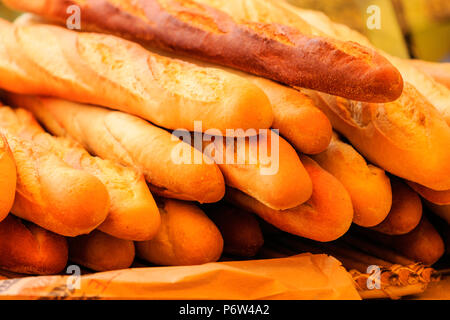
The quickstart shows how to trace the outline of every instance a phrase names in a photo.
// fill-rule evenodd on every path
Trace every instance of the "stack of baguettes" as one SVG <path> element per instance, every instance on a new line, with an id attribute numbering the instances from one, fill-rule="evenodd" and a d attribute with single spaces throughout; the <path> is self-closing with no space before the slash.
<path id="1" fill-rule="evenodd" d="M 23 16 L 14 25 L 0 19 L 0 86 L 3 90 L 0 111 L 0 234 L 0 268 L 22 273 L 45 274 L 62 272 L 68 259 L 95 271 L 128 268 L 136 256 L 158 265 L 190 265 L 219 260 L 222 253 L 245 257 L 255 256 L 265 239 L 255 215 L 285 232 L 322 242 L 338 239 L 354 224 L 367 229 L 367 236 L 391 247 L 413 260 L 433 265 L 444 253 L 443 239 L 423 215 L 420 195 L 431 210 L 450 222 L 450 93 L 442 83 L 448 83 L 449 75 L 439 71 L 442 66 L 397 59 L 375 49 L 362 35 L 330 20 L 322 14 L 293 7 L 283 1 L 269 0 L 85 0 L 4 0 L 12 8 L 37 14 L 42 18 Z M 247 135 L 235 150 L 209 137 L 199 145 L 174 137 L 172 129 L 198 130 L 195 121 L 201 121 L 201 132 L 257 129 L 257 139 Z M 68 20 L 67 7 L 76 4 L 81 10 L 81 23 L 83 34 L 57 25 Z M 257 151 L 262 149 L 278 154 L 277 172 L 265 176 L 260 169 L 270 166 Z M 256 156 L 239 165 L 210 159 L 209 154 L 222 161 L 230 152 L 235 159 L 241 150 Z M 182 153 L 201 163 L 178 163 L 173 156 Z M 278 150 L 271 150 L 274 139 L 279 139 Z M 258 129 L 279 129 L 280 137 L 273 131 Z"/>

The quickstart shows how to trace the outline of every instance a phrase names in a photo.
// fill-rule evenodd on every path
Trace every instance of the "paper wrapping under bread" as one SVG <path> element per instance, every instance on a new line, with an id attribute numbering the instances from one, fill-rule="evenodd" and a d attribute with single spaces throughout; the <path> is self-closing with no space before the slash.
<path id="1" fill-rule="evenodd" d="M 350 275 L 335 258 L 325 255 L 300 254 L 289 258 L 211 263 L 197 266 L 137 268 L 90 274 L 81 276 L 78 289 L 72 289 L 73 277 L 67 276 L 51 276 L 29 277 L 0 280 L 0 299 L 178 299 L 182 300 L 213 299 L 239 300 L 246 299 L 361 299 Z"/>

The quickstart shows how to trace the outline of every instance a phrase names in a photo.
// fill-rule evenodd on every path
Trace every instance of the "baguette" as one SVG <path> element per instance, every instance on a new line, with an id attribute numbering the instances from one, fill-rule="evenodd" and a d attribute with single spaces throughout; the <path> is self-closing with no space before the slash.
<path id="1" fill-rule="evenodd" d="M 332 22 L 327 16 L 320 12 L 316 11 L 302 9 L 291 5 L 287 3 L 283 0 L 278 3 L 293 13 L 297 14 L 297 17 L 308 23 L 312 30 L 313 34 L 332 37 L 344 41 L 353 41 L 370 48 L 375 49 L 392 63 L 400 72 L 405 82 L 412 84 L 422 96 L 426 98 L 444 117 L 448 125 L 450 125 L 450 90 L 440 83 L 436 81 L 428 74 L 419 70 L 412 60 L 406 60 L 394 57 L 380 50 L 375 48 L 365 36 L 358 32 L 349 28 L 348 26 Z"/>
<path id="2" fill-rule="evenodd" d="M 68 239 L 69 249 L 69 259 L 74 262 L 95 271 L 104 271 L 124 269 L 129 268 L 133 262 L 135 255 L 135 250 L 134 243 L 129 240 L 118 239 L 102 232 L 95 230 L 89 234 Z"/>
<path id="3" fill-rule="evenodd" d="M 41 228 L 33 224 L 22 221 L 16 217 L 10 215 L 0 223 L 0 268 L 13 272 L 31 274 L 37 274 L 41 275 L 54 274 L 61 272 L 67 264 L 68 256 L 68 247 L 66 239 L 63 237 Z"/>
<path id="4" fill-rule="evenodd" d="M 436 81 L 444 85 L 450 90 L 450 63 L 438 63 L 413 59 L 415 60 L 410 60 L 411 64 L 422 72 L 427 74 L 432 77 Z"/>
<path id="5" fill-rule="evenodd" d="M 436 109 L 411 86 L 405 83 L 405 91 L 401 98 L 395 102 L 383 104 L 365 104 L 311 91 L 306 91 L 316 103 L 328 116 L 334 128 L 346 137 L 356 149 L 371 162 L 395 175 L 436 190 L 446 190 L 450 188 L 450 128 Z"/>
<path id="6" fill-rule="evenodd" d="M 16 167 L 14 158 L 6 140 L 0 129 L 0 191 L 0 223 L 8 215 L 13 205 L 16 187 Z"/>
<path id="7" fill-rule="evenodd" d="M 423 216 L 418 226 L 412 231 L 404 235 L 394 235 L 394 236 L 383 234 L 366 229 L 363 233 L 371 239 L 385 246 L 393 249 L 403 255 L 417 262 L 421 262 L 427 265 L 431 265 L 438 261 L 443 255 L 445 250 L 443 240 L 437 231 L 429 221 Z"/>
<path id="8" fill-rule="evenodd" d="M 110 32 L 164 49 L 169 49 L 198 58 L 263 76 L 286 84 L 310 88 L 361 101 L 384 102 L 395 100 L 401 93 L 403 83 L 399 72 L 384 58 L 373 50 L 361 46 L 355 43 L 339 41 L 311 35 L 307 25 L 298 21 L 295 28 L 260 19 L 268 15 L 250 14 L 258 11 L 254 7 L 265 7 L 264 1 L 248 1 L 212 0 L 190 1 L 132 0 L 111 1 L 91 0 L 84 2 L 73 0 L 41 0 L 33 3 L 23 0 L 7 0 L 6 4 L 16 9 L 32 12 L 60 22 L 65 22 L 67 18 L 66 9 L 69 5 L 79 5 L 83 19 L 83 29 Z M 285 18 L 290 13 L 282 8 L 276 8 L 282 13 L 278 16 Z M 271 15 L 275 11 L 269 7 Z"/>
<path id="9" fill-rule="evenodd" d="M 416 183 L 412 182 L 407 182 L 409 186 L 413 189 L 422 197 L 428 201 L 438 205 L 450 205 L 450 189 L 448 190 L 437 191 L 420 185 Z"/>
<path id="10" fill-rule="evenodd" d="M 268 207 L 256 200 L 235 189 L 230 188 L 227 190 L 226 199 L 237 206 L 243 208 L 248 211 L 253 212 L 269 223 L 286 232 L 314 240 L 323 242 L 335 240 L 347 232 L 352 222 L 353 216 L 353 210 L 350 196 L 341 183 L 334 177 L 323 169 L 315 162 L 311 159 L 305 156 L 300 157 L 307 171 L 311 178 L 313 186 L 313 192 L 311 198 L 305 203 L 292 209 L 282 210 L 275 210 Z"/>
<path id="11" fill-rule="evenodd" d="M 7 133 L 6 138 L 16 161 L 17 173 L 17 185 L 14 203 L 11 212 L 22 219 L 27 220 L 55 233 L 66 236 L 75 236 L 88 233 L 99 226 L 106 219 L 109 208 L 109 197 L 106 189 L 99 179 L 87 173 L 70 167 L 55 155 L 29 141 Z"/>
<path id="12" fill-rule="evenodd" d="M 278 129 L 281 135 L 289 141 L 299 152 L 307 154 L 316 154 L 324 151 L 330 142 L 332 133 L 332 128 L 330 122 L 323 112 L 315 106 L 311 99 L 301 92 L 295 89 L 281 84 L 271 80 L 229 68 L 221 67 L 221 69 L 247 79 L 261 89 L 269 99 L 273 109 L 274 119 L 272 125 L 272 129 Z M 216 65 L 176 54 L 162 51 L 157 51 L 157 53 L 171 58 L 182 59 L 202 67 L 212 67 L 217 68 Z"/>
<path id="13" fill-rule="evenodd" d="M 48 95 L 103 106 L 137 115 L 163 127 L 174 129 L 182 128 L 194 131 L 194 121 L 202 121 L 202 129 L 216 128 L 223 131 L 232 128 L 269 128 L 273 120 L 272 108 L 268 99 L 260 89 L 243 78 L 212 68 L 201 68 L 185 62 L 164 57 L 151 53 L 139 45 L 117 37 L 93 33 L 77 33 L 57 26 L 39 25 L 13 26 L 4 21 L 0 21 L 2 36 L 1 41 L 6 50 L 0 51 L 2 63 L 7 65 L 0 70 L 7 72 L 1 74 L 0 86 L 15 93 Z M 19 75 L 26 78 L 14 81 Z"/>
<path id="14" fill-rule="evenodd" d="M 202 157 L 201 152 L 180 141 L 166 131 L 150 124 L 139 118 L 123 113 L 61 100 L 9 94 L 5 98 L 13 105 L 30 110 L 36 117 L 49 131 L 58 136 L 68 136 L 74 139 L 92 153 L 104 159 L 110 159 L 126 166 L 134 167 L 143 173 L 150 186 L 152 193 L 161 196 L 205 203 L 220 201 L 226 191 L 223 177 L 216 164 L 208 164 L 203 160 L 201 164 L 181 163 L 173 162 L 173 155 L 182 147 L 183 152 L 192 154 L 193 158 Z"/>
<path id="15" fill-rule="evenodd" d="M 80 169 L 98 178 L 105 186 L 108 192 L 110 200 L 110 208 L 107 219 L 97 228 L 115 237 L 131 240 L 150 240 L 156 233 L 160 224 L 160 218 L 157 206 L 145 182 L 143 175 L 130 168 L 123 167 L 113 162 L 90 156 L 85 150 L 71 140 L 64 138 L 54 138 L 43 130 L 28 111 L 21 109 L 12 110 L 6 107 L 0 107 L 0 126 L 21 137 L 36 144 L 47 151 L 56 155 L 67 164 L 75 169 Z"/>
<path id="16" fill-rule="evenodd" d="M 269 129 L 254 137 L 246 137 L 238 140 L 228 137 L 227 139 L 217 136 L 211 138 L 211 142 L 204 138 L 203 151 L 207 156 L 214 159 L 217 163 L 224 176 L 226 185 L 241 191 L 269 207 L 276 210 L 281 210 L 293 208 L 305 202 L 312 196 L 312 185 L 311 180 L 296 152 L 289 143 Z M 267 157 L 263 154 L 262 150 L 267 150 Z"/>
<path id="17" fill-rule="evenodd" d="M 331 142 L 326 151 L 312 157 L 319 165 L 338 179 L 344 186 L 350 195 L 352 201 L 354 212 L 353 222 L 361 226 L 370 227 L 377 225 L 385 219 L 391 209 L 392 199 L 392 193 L 389 179 L 383 170 L 375 166 L 366 163 L 365 159 L 350 145 L 345 143 L 340 140 L 337 134 L 334 134 Z"/>
<path id="18" fill-rule="evenodd" d="M 161 265 L 177 266 L 188 265 L 194 265 L 217 261 L 221 255 L 223 248 L 223 239 L 219 231 L 215 225 L 206 215 L 201 209 L 192 204 L 175 200 L 161 199 L 159 205 L 162 221 L 161 227 L 156 237 L 151 240 L 135 243 L 138 257 L 154 264 Z"/>
<path id="19" fill-rule="evenodd" d="M 222 235 L 224 242 L 224 247 L 223 252 L 234 256 L 243 257 L 254 257 L 258 252 L 264 243 L 263 235 L 258 221 L 254 215 L 246 211 L 224 203 L 221 203 L 216 205 L 208 206 L 204 208 L 208 216 L 218 227 Z"/>
<path id="20" fill-rule="evenodd" d="M 404 183 L 398 179 L 395 178 L 391 179 L 392 191 L 392 207 L 386 219 L 380 224 L 372 228 L 373 230 L 390 235 L 399 235 L 409 233 L 415 228 L 416 228 L 420 221 L 422 216 L 422 204 L 418 195 Z"/>
<path id="21" fill-rule="evenodd" d="M 275 82 L 263 78 L 251 76 L 247 76 L 249 80 L 259 87 L 268 97 L 273 107 L 274 117 L 272 128 L 279 130 L 280 134 L 284 137 L 300 152 L 306 154 L 317 154 L 325 150 L 331 141 L 332 129 L 330 121 L 320 109 L 316 107 L 311 99 L 304 94 L 292 88 L 287 87 Z"/>

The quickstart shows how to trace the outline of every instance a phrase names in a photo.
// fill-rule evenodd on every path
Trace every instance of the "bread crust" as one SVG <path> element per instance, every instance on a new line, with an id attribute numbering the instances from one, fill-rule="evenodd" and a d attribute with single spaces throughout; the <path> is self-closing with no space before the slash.
<path id="1" fill-rule="evenodd" d="M 154 200 L 141 173 L 134 169 L 122 166 L 114 162 L 105 160 L 92 156 L 78 144 L 69 138 L 56 138 L 46 133 L 38 124 L 30 112 L 24 109 L 11 109 L 7 107 L 0 107 L 0 126 L 28 141 L 36 144 L 48 152 L 54 154 L 67 164 L 75 169 L 82 170 L 98 178 L 107 189 L 110 200 L 110 208 L 106 220 L 100 225 L 99 229 L 116 237 L 131 240 L 150 240 L 156 233 L 160 224 L 160 218 L 158 209 Z"/>
<path id="2" fill-rule="evenodd" d="M 99 272 L 104 271 L 125 269 L 130 267 L 133 262 L 135 255 L 135 249 L 133 241 L 127 240 L 119 239 L 97 230 L 95 230 L 89 234 L 68 239 L 69 247 L 69 259 L 74 262 L 88 268 Z"/>
<path id="3" fill-rule="evenodd" d="M 258 221 L 256 216 L 244 210 L 222 202 L 222 203 L 202 207 L 219 229 L 224 240 L 224 253 L 227 254 L 240 257 L 252 257 L 256 255 L 264 243 L 263 235 Z"/>
<path id="4" fill-rule="evenodd" d="M 336 130 L 345 136 L 360 153 L 371 162 L 395 175 L 420 184 L 435 190 L 450 190 L 450 128 L 446 123 L 444 119 L 430 103 L 411 85 L 405 83 L 405 90 L 401 98 L 393 102 L 384 104 L 366 104 L 311 91 L 306 92 L 328 117 Z"/>
<path id="5" fill-rule="evenodd" d="M 371 227 L 379 224 L 388 216 L 392 203 L 392 194 L 390 180 L 383 170 L 373 165 L 367 163 L 363 157 L 350 145 L 345 143 L 340 140 L 337 134 L 334 134 L 331 143 L 325 151 L 312 157 L 319 165 L 338 179 L 344 186 L 349 193 L 352 201 L 354 212 L 353 222 L 364 227 Z"/>
<path id="6" fill-rule="evenodd" d="M 353 209 L 350 196 L 341 183 L 334 177 L 323 169 L 315 162 L 306 156 L 301 156 L 301 160 L 311 178 L 313 186 L 313 192 L 311 198 L 305 203 L 292 209 L 282 210 L 275 210 L 268 207 L 239 191 L 234 189 L 227 189 L 226 199 L 237 206 L 243 208 L 248 211 L 253 212 L 269 223 L 282 230 L 293 234 L 314 240 L 323 242 L 336 240 L 348 231 L 353 219 Z"/>
<path id="7" fill-rule="evenodd" d="M 419 184 L 409 181 L 407 181 L 408 185 L 412 188 L 422 197 L 428 201 L 433 203 L 437 205 L 450 205 L 450 189 L 448 190 L 437 191 L 423 186 Z"/>
<path id="8" fill-rule="evenodd" d="M 0 191 L 0 222 L 8 215 L 13 205 L 14 201 L 16 186 L 16 167 L 14 158 L 6 139 L 0 129 Z"/>
<path id="9" fill-rule="evenodd" d="M 148 182 L 152 193 L 161 196 L 204 203 L 217 202 L 222 198 L 225 192 L 225 186 L 223 176 L 217 165 L 204 162 L 200 164 L 184 163 L 177 163 L 173 158 L 177 150 L 192 154 L 192 158 L 202 157 L 201 153 L 172 135 L 168 132 L 134 116 L 123 113 L 57 99 L 15 95 L 10 93 L 5 99 L 12 104 L 31 111 L 36 117 L 49 131 L 58 136 L 68 136 L 75 140 L 90 152 L 104 159 L 108 159 L 136 169 L 143 174 Z"/>
<path id="10" fill-rule="evenodd" d="M 155 264 L 176 266 L 187 265 L 194 265 L 217 261 L 221 255 L 223 248 L 223 239 L 220 232 L 216 226 L 207 216 L 203 211 L 193 204 L 176 200 L 164 199 L 160 199 L 160 209 L 162 222 L 160 230 L 154 239 L 147 241 L 135 243 L 138 257 Z"/>
<path id="11" fill-rule="evenodd" d="M 27 140 L 6 133 L 6 137 L 15 158 L 17 170 L 17 185 L 15 199 L 11 212 L 21 218 L 32 222 L 46 229 L 65 236 L 73 236 L 88 233 L 97 227 L 106 219 L 109 208 L 109 197 L 105 186 L 95 177 L 80 170 L 73 169 L 56 156 L 35 144 Z"/>
<path id="12" fill-rule="evenodd" d="M 277 210 L 281 210 L 293 208 L 305 202 L 312 196 L 312 184 L 309 176 L 293 147 L 289 143 L 272 131 L 268 130 L 260 133 L 255 139 L 247 138 L 242 142 L 230 139 L 226 140 L 221 137 L 216 141 L 203 143 L 203 151 L 208 156 L 213 156 L 224 176 L 226 185 L 244 192 L 270 208 Z M 262 154 L 261 150 L 267 150 L 267 158 Z M 232 164 L 230 162 L 228 154 L 233 154 Z M 272 148 L 276 142 L 279 147 Z M 245 159 L 240 159 L 241 155 L 245 155 Z"/>
<path id="13" fill-rule="evenodd" d="M 86 1 L 66 0 L 48 0 L 30 6 L 27 1 L 6 1 L 7 4 L 15 8 L 33 12 L 61 22 L 67 19 L 66 8 L 72 4 L 80 6 L 83 17 L 83 27 L 89 30 L 106 31 L 158 47 L 181 52 L 205 60 L 260 75 L 289 85 L 305 87 L 361 101 L 380 102 L 392 101 L 401 94 L 403 83 L 400 73 L 383 57 L 373 50 L 350 42 L 345 42 L 317 36 L 313 36 L 292 27 L 276 23 L 262 23 L 259 15 L 247 16 L 244 10 L 239 10 L 239 1 L 235 2 L 236 10 L 231 9 L 233 17 L 221 10 L 230 9 L 229 1 L 200 1 L 159 0 L 117 1 L 91 0 Z M 247 4 L 256 11 L 261 4 L 254 1 Z"/>
<path id="14" fill-rule="evenodd" d="M 67 264 L 68 256 L 68 246 L 65 238 L 30 223 L 23 222 L 18 218 L 10 215 L 0 223 L 0 267 L 5 270 L 20 273 L 46 275 L 47 274 L 56 274 L 62 271 Z"/>
<path id="15" fill-rule="evenodd" d="M 418 195 L 409 187 L 399 179 L 395 178 L 391 179 L 392 191 L 392 207 L 386 219 L 380 224 L 372 228 L 373 230 L 390 235 L 399 235 L 409 233 L 420 223 L 422 216 L 422 204 Z"/>
<path id="16" fill-rule="evenodd" d="M 195 121 L 202 121 L 202 129 L 216 128 L 223 131 L 234 128 L 269 128 L 273 120 L 272 108 L 268 99 L 260 89 L 245 79 L 215 68 L 202 68 L 183 61 L 167 58 L 150 52 L 137 44 L 115 36 L 93 33 L 79 33 L 56 26 L 36 24 L 37 25 L 11 26 L 2 31 L 5 35 L 0 42 L 10 50 L 0 51 L 7 70 L 4 81 L 0 80 L 0 84 L 3 88 L 17 93 L 45 95 L 69 99 L 74 101 L 99 105 L 137 115 L 164 128 L 194 130 Z M 11 81 L 14 76 L 24 78 L 24 81 Z"/>

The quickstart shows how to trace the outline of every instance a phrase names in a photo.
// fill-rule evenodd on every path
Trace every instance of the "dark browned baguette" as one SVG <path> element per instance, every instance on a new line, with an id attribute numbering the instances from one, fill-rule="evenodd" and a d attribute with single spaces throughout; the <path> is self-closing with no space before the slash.
<path id="1" fill-rule="evenodd" d="M 235 18 L 220 9 L 231 4 L 227 1 L 201 1 L 202 3 L 190 0 L 48 0 L 6 0 L 6 4 L 16 9 L 32 12 L 63 23 L 68 19 L 67 8 L 71 5 L 77 5 L 81 8 L 82 30 L 105 31 L 150 45 L 186 54 L 205 60 L 256 74 L 293 86 L 298 86 L 313 89 L 359 101 L 378 102 L 386 102 L 394 100 L 400 96 L 403 86 L 403 80 L 398 70 L 376 51 L 352 42 L 346 42 L 310 35 L 308 31 L 274 23 L 257 22 L 253 17 L 243 14 Z M 239 0 L 230 0 L 232 6 L 239 6 Z"/>

